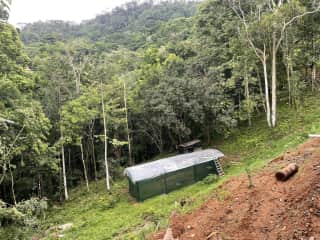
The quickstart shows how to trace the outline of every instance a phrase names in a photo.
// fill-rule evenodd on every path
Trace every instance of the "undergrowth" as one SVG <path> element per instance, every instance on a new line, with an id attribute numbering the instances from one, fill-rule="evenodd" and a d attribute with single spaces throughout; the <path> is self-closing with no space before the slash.
<path id="1" fill-rule="evenodd" d="M 264 166 L 270 160 L 291 148 L 295 147 L 307 140 L 309 133 L 320 133 L 320 100 L 316 97 L 308 97 L 303 106 L 296 110 L 283 105 L 279 110 L 279 125 L 273 130 L 268 128 L 263 116 L 255 121 L 252 127 L 242 127 L 236 130 L 226 139 L 213 144 L 213 147 L 218 148 L 228 156 L 224 164 L 225 176 L 217 180 L 208 178 L 203 181 L 173 192 L 167 195 L 158 196 L 139 203 L 130 197 L 127 191 L 127 182 L 123 180 L 115 183 L 111 195 L 105 192 L 104 180 L 90 185 L 91 190 L 88 194 L 83 186 L 71 191 L 71 200 L 62 205 L 53 205 L 46 219 L 42 224 L 43 232 L 37 235 L 46 239 L 54 239 L 58 233 L 54 230 L 46 230 L 55 226 L 67 223 L 73 223 L 72 229 L 64 233 L 63 239 L 88 239 L 92 240 L 113 239 L 145 239 L 147 235 L 167 225 L 170 215 L 174 212 L 187 212 L 199 206 L 206 200 L 212 197 L 223 199 L 225 194 L 214 190 L 229 178 L 249 171 L 253 174 Z"/>

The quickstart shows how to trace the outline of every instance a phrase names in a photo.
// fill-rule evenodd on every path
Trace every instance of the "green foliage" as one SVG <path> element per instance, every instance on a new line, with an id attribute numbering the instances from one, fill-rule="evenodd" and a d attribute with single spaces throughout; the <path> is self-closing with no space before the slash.
<path id="1" fill-rule="evenodd" d="M 9 225 L 16 225 L 21 226 L 34 227 L 39 224 L 38 217 L 43 216 L 48 207 L 47 205 L 47 201 L 42 199 L 32 198 L 28 200 L 20 202 L 15 206 L 9 206 L 5 203 L 0 200 L 0 224 L 4 226 Z"/>
<path id="2" fill-rule="evenodd" d="M 181 1 L 167 1 L 156 4 L 152 1 L 139 3 L 131 2 L 80 24 L 52 21 L 29 24 L 20 31 L 26 47 L 27 55 L 15 29 L 8 24 L 0 23 L 0 194 L 4 201 L 12 203 L 30 198 L 19 207 L 2 209 L 4 215 L 19 219 L 19 214 L 31 216 L 37 215 L 37 207 L 32 197 L 45 195 L 55 200 L 62 200 L 63 186 L 60 174 L 62 153 L 64 153 L 68 187 L 81 185 L 85 167 L 90 181 L 105 177 L 104 146 L 104 131 L 106 126 L 108 158 L 112 185 L 112 194 L 106 195 L 102 181 L 92 185 L 90 194 L 80 187 L 73 191 L 72 200 L 51 213 L 49 223 L 55 225 L 65 221 L 75 222 L 75 227 L 65 238 L 83 238 L 94 235 L 98 238 L 143 238 L 157 226 L 167 224 L 165 219 L 174 210 L 186 211 L 200 203 L 221 181 L 210 176 L 202 182 L 168 195 L 151 199 L 142 204 L 137 204 L 125 193 L 126 185 L 122 179 L 123 168 L 132 163 L 131 158 L 138 163 L 168 154 L 174 154 L 176 144 L 199 137 L 207 147 L 215 141 L 217 148 L 228 154 L 241 155 L 242 162 L 237 167 L 227 162 L 225 168 L 228 176 L 263 166 L 266 160 L 303 141 L 308 131 L 319 131 L 317 120 L 319 113 L 317 98 L 308 96 L 312 91 L 314 95 L 320 86 L 317 74 L 319 67 L 319 12 L 300 19 L 282 32 L 282 24 L 294 16 L 314 8 L 308 1 L 284 1 L 279 8 L 268 5 L 269 1 L 239 1 L 247 21 L 247 30 L 230 4 L 238 1 L 208 0 L 202 3 L 196 13 L 197 2 Z M 283 37 L 275 58 L 277 70 L 277 100 L 281 106 L 279 123 L 275 130 L 268 129 L 262 115 L 266 108 L 265 91 L 269 78 L 265 81 L 261 62 L 247 38 L 252 36 L 252 43 L 261 50 L 265 48 L 267 72 L 270 76 L 272 33 L 278 38 Z M 175 203 L 192 195 L 189 205 L 181 210 Z M 0 19 L 3 14 L 3 1 L 0 0 Z M 24 238 L 20 230 L 12 238 Z M 90 229 L 88 222 L 92 222 L 95 227 Z M 247 122 L 250 127 L 243 127 Z"/>
<path id="3" fill-rule="evenodd" d="M 21 212 L 15 207 L 7 207 L 7 204 L 3 202 L 0 199 L 0 225 L 3 226 L 14 223 L 15 224 L 22 224 L 24 221 L 25 215 Z"/>
<path id="4" fill-rule="evenodd" d="M 121 7 L 114 8 L 113 12 L 101 14 L 92 20 L 84 21 L 79 26 L 69 22 L 57 21 L 39 22 L 31 24 L 27 24 L 22 31 L 22 40 L 29 44 L 37 42 L 53 42 L 57 40 L 61 41 L 79 38 L 87 39 L 92 42 L 97 43 L 97 51 L 106 51 L 115 50 L 122 47 L 135 50 L 143 46 L 147 38 L 158 31 L 159 27 L 171 19 L 182 18 L 187 18 L 195 14 L 197 3 L 192 1 L 188 2 L 183 1 L 163 2 L 156 4 L 152 1 L 140 3 L 133 1 L 125 4 Z"/>
<path id="5" fill-rule="evenodd" d="M 315 97 L 308 97 L 304 108 L 300 108 L 298 112 L 285 106 L 280 108 L 280 117 L 285 124 L 277 127 L 274 132 L 270 132 L 265 126 L 264 118 L 255 119 L 253 127 L 242 127 L 225 140 L 221 140 L 215 143 L 227 155 L 240 162 L 236 165 L 229 164 L 230 168 L 224 168 L 226 176 L 212 183 L 206 184 L 200 182 L 188 187 L 172 192 L 167 195 L 158 196 L 140 203 L 135 202 L 126 191 L 127 187 L 127 181 L 115 182 L 112 195 L 104 194 L 104 181 L 91 184 L 92 193 L 87 194 L 83 185 L 71 192 L 71 201 L 66 203 L 62 206 L 55 206 L 50 212 L 44 227 L 44 232 L 48 227 L 71 221 L 75 226 L 72 230 L 66 233 L 65 239 L 85 239 L 89 237 L 95 239 L 104 239 L 108 238 L 121 239 L 137 239 L 144 234 L 146 236 L 154 231 L 157 225 L 162 228 L 167 227 L 169 217 L 173 211 L 187 212 L 199 206 L 209 198 L 216 197 L 221 200 L 231 193 L 219 191 L 218 187 L 225 181 L 239 174 L 246 174 L 246 168 L 253 174 L 275 157 L 305 141 L 308 133 L 320 131 L 319 121 L 317 121 L 320 111 L 319 99 Z M 101 211 L 112 198 L 118 199 L 114 207 L 106 211 Z M 179 203 L 183 199 L 193 199 L 186 207 L 181 208 Z M 275 135 L 278 131 L 280 135 Z"/>
<path id="6" fill-rule="evenodd" d="M 34 186 L 32 180 L 23 182 L 25 178 L 36 179 L 40 173 L 46 169 L 47 176 L 54 174 L 58 169 L 57 163 L 47 141 L 51 125 L 49 120 L 44 113 L 41 104 L 34 98 L 35 82 L 35 76 L 27 69 L 28 59 L 23 51 L 23 47 L 16 30 L 11 26 L 7 24 L 0 24 L 0 92 L 0 115 L 1 119 L 5 119 L 2 124 L 0 130 L 0 154 L 1 152 L 0 165 L 1 170 L 0 177 L 0 183 L 8 186 L 10 182 L 14 185 L 16 180 L 16 188 L 23 191 L 17 193 L 17 198 L 22 199 L 26 196 L 24 192 L 27 189 L 31 190 Z M 3 199 L 6 201 L 11 198 L 6 192 L 2 192 Z"/>
<path id="7" fill-rule="evenodd" d="M 209 175 L 205 178 L 202 180 L 202 183 L 206 185 L 212 184 L 216 182 L 217 182 L 219 177 L 217 175 L 213 175 L 211 174 Z"/>
<path id="8" fill-rule="evenodd" d="M 82 132 L 89 122 L 97 118 L 100 111 L 99 110 L 100 98 L 98 90 L 95 88 L 89 88 L 87 89 L 82 89 L 82 95 L 75 99 L 70 101 L 63 106 L 62 113 L 62 125 L 64 129 L 65 137 L 65 141 L 70 143 L 75 142 L 77 143 L 82 135 Z"/>
<path id="9" fill-rule="evenodd" d="M 22 202 L 19 202 L 16 206 L 17 210 L 29 217 L 37 217 L 44 216 L 45 211 L 49 208 L 48 207 L 47 200 L 43 199 L 33 198 L 30 199 Z"/>

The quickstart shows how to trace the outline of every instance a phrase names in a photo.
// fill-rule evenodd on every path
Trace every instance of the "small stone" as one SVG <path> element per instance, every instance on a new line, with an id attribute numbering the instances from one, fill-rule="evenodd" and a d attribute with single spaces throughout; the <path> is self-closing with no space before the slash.
<path id="1" fill-rule="evenodd" d="M 73 227 L 73 223 L 68 223 L 58 226 L 58 230 L 63 231 L 65 231 L 71 229 Z"/>

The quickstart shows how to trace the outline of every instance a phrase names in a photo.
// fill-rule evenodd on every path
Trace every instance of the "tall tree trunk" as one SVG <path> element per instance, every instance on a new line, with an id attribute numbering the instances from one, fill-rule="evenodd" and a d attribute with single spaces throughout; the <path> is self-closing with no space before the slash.
<path id="1" fill-rule="evenodd" d="M 64 190 L 63 183 L 63 177 L 62 170 L 63 172 L 62 167 L 62 158 L 59 158 L 59 199 L 61 203 L 63 200 L 63 188 Z"/>
<path id="2" fill-rule="evenodd" d="M 130 134 L 129 122 L 128 115 L 127 100 L 126 85 L 125 81 L 123 81 L 124 97 L 125 112 L 126 116 L 126 120 L 127 134 L 128 147 L 129 157 L 129 161 L 131 166 L 135 165 L 134 164 L 134 161 L 132 157 L 131 143 Z"/>
<path id="3" fill-rule="evenodd" d="M 107 155 L 108 151 L 107 132 L 106 120 L 106 116 L 104 100 L 103 89 L 102 85 L 102 81 L 100 82 L 101 88 L 101 101 L 103 117 L 104 135 L 104 155 L 105 167 L 106 183 L 107 191 L 110 192 L 110 179 L 109 174 L 108 159 Z"/>
<path id="4" fill-rule="evenodd" d="M 246 67 L 245 65 L 245 80 L 244 78 L 245 84 L 245 95 L 247 103 L 246 106 L 247 110 L 246 108 L 248 120 L 248 125 L 250 126 L 252 125 L 251 118 L 250 97 L 249 82 L 247 70 L 247 63 L 245 63 Z"/>
<path id="5" fill-rule="evenodd" d="M 38 174 L 38 198 L 41 199 L 42 197 L 42 189 L 41 178 L 41 174 Z"/>
<path id="6" fill-rule="evenodd" d="M 276 66 L 277 62 L 277 52 L 276 35 L 277 34 L 273 33 L 273 37 L 272 56 L 272 94 L 271 92 L 272 98 L 272 106 L 271 113 L 272 127 L 275 127 L 277 122 L 277 81 L 277 70 Z"/>
<path id="7" fill-rule="evenodd" d="M 61 123 L 61 90 L 59 86 L 58 99 L 59 110 L 60 120 L 60 131 L 61 143 L 61 147 L 62 165 L 62 170 L 63 180 L 64 190 L 65 200 L 69 200 L 67 187 L 66 170 L 65 157 L 64 142 L 64 138 L 63 131 Z"/>
<path id="8" fill-rule="evenodd" d="M 84 158 L 84 153 L 83 149 L 82 138 L 80 138 L 80 142 L 81 156 L 83 166 L 84 176 L 86 184 L 87 191 L 89 192 L 89 184 L 87 174 L 86 166 Z"/>
<path id="9" fill-rule="evenodd" d="M 315 88 L 316 90 L 315 86 L 317 78 L 317 74 L 316 63 L 313 63 L 312 68 L 312 76 L 311 80 L 312 88 L 312 92 L 315 92 Z"/>
<path id="10" fill-rule="evenodd" d="M 262 80 L 259 73 L 259 71 L 257 68 L 256 72 L 257 70 L 257 75 L 259 84 L 259 88 L 260 96 L 263 102 L 263 107 L 265 112 L 267 112 L 266 107 L 266 103 L 265 98 L 263 92 L 262 84 L 261 82 Z"/>
<path id="11" fill-rule="evenodd" d="M 9 169 L 11 180 L 11 187 L 12 197 L 14 205 L 17 205 L 15 193 L 14 188 L 14 180 L 12 170 L 10 165 L 11 165 L 9 161 Z"/>
<path id="12" fill-rule="evenodd" d="M 211 137 L 210 124 L 208 123 L 206 127 L 206 131 L 207 135 L 206 133 L 207 137 L 207 144 L 210 145 L 211 141 Z"/>
<path id="13" fill-rule="evenodd" d="M 271 121 L 270 114 L 271 116 L 270 108 L 269 91 L 268 75 L 267 70 L 267 60 L 265 54 L 262 62 L 264 71 L 265 89 L 265 94 L 266 112 L 267 122 L 269 127 L 271 127 Z"/>
<path id="14" fill-rule="evenodd" d="M 90 137 L 91 138 L 92 152 L 92 156 L 94 171 L 94 175 L 95 181 L 99 180 L 97 178 L 97 167 L 95 153 L 94 138 L 92 134 Z"/>
<path id="15" fill-rule="evenodd" d="M 90 144 L 89 144 L 88 144 L 88 148 L 90 148 L 90 146 L 89 145 L 91 145 L 91 153 L 92 157 L 91 159 L 93 164 L 94 176 L 95 181 L 99 180 L 97 178 L 97 167 L 95 153 L 94 136 L 94 130 L 95 120 L 93 120 L 92 123 L 89 128 L 89 132 Z"/>
<path id="16" fill-rule="evenodd" d="M 69 147 L 68 150 L 68 168 L 70 169 L 68 169 L 70 173 L 72 173 L 71 160 L 71 151 Z"/>
<path id="17" fill-rule="evenodd" d="M 286 66 L 286 70 L 288 89 L 288 99 L 289 107 L 291 107 L 292 103 L 292 95 L 291 78 L 291 64 L 292 66 L 291 57 L 291 50 L 289 49 L 288 36 L 287 31 L 285 32 L 284 45 L 284 52 L 283 50 L 284 59 L 283 57 L 285 68 Z"/>
<path id="18" fill-rule="evenodd" d="M 63 182 L 64 190 L 65 200 L 68 200 L 69 199 L 68 195 L 67 184 L 66 171 L 65 156 L 64 149 L 64 145 L 62 142 L 61 147 L 62 164 L 62 168 Z M 63 133 L 61 125 L 60 127 L 60 132 L 62 141 L 63 141 Z"/>
<path id="19" fill-rule="evenodd" d="M 289 61 L 286 65 L 285 63 L 287 76 L 288 89 L 289 105 L 290 108 L 292 104 L 292 97 L 291 82 L 291 74 L 290 67 L 289 63 L 290 65 Z"/>

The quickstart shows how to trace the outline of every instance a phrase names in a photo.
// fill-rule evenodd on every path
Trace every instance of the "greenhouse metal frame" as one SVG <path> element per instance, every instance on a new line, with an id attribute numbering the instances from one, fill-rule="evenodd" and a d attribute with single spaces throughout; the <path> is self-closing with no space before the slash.
<path id="1" fill-rule="evenodd" d="M 175 156 L 127 168 L 125 170 L 124 174 L 128 177 L 130 194 L 139 201 L 141 201 L 154 196 L 162 194 L 166 194 L 182 187 L 187 186 L 203 179 L 210 174 L 218 174 L 219 164 L 219 159 L 225 155 L 216 149 L 208 149 L 190 153 L 182 154 Z"/>

